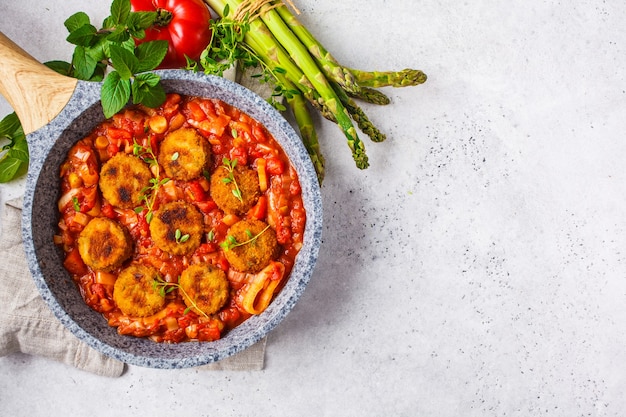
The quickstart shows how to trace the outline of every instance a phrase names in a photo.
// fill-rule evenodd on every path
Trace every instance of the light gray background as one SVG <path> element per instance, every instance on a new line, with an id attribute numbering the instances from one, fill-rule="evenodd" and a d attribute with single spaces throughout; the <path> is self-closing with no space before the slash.
<path id="1" fill-rule="evenodd" d="M 430 76 L 425 86 L 405 89 L 385 89 L 394 102 L 388 107 L 364 106 L 377 125 L 389 135 L 386 143 L 374 144 L 365 139 L 372 165 L 366 172 L 355 169 L 341 132 L 331 123 L 319 120 L 318 129 L 328 166 L 323 191 L 325 211 L 324 239 L 317 268 L 299 304 L 269 338 L 264 372 L 162 371 L 132 367 L 119 379 L 102 378 L 38 358 L 15 354 L 0 360 L 0 415 L 70 416 L 170 415 L 174 412 L 199 416 L 622 416 L 626 407 L 626 219 L 625 135 L 626 129 L 626 3 L 615 1 L 548 1 L 355 0 L 297 0 L 302 20 L 345 65 L 366 69 L 421 68 Z M 1 0 L 0 29 L 41 61 L 70 58 L 63 20 L 76 11 L 84 10 L 98 23 L 107 15 L 109 1 Z M 21 194 L 22 181 L 0 187 L 2 200 Z M 11 111 L 4 101 L 0 102 L 1 117 Z"/>

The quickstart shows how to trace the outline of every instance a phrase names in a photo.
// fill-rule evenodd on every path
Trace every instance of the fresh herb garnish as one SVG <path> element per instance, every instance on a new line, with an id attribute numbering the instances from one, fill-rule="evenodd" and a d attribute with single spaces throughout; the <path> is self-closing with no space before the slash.
<path id="1" fill-rule="evenodd" d="M 257 234 L 253 235 L 251 231 L 247 228 L 245 232 L 248 238 L 248 239 L 242 242 L 238 242 L 236 238 L 231 235 L 227 235 L 226 238 L 220 245 L 225 251 L 231 250 L 231 249 L 253 243 L 271 226 L 267 225 L 266 227 Z"/>
<path id="2" fill-rule="evenodd" d="M 73 207 L 76 212 L 80 212 L 80 206 L 78 198 L 75 195 L 73 198 L 72 196 L 72 201 Z"/>
<path id="3" fill-rule="evenodd" d="M 235 178 L 234 173 L 235 168 L 237 165 L 237 159 L 231 160 L 225 157 L 222 160 L 224 168 L 228 171 L 228 175 L 221 180 L 225 184 L 230 184 L 232 183 L 234 187 L 231 191 L 234 196 L 241 202 L 243 202 L 242 194 L 240 189 Z"/>
<path id="4" fill-rule="evenodd" d="M 65 75 L 88 81 L 104 81 L 101 90 L 101 99 L 105 117 L 109 118 L 122 109 L 131 98 L 134 103 L 140 103 L 150 107 L 156 107 L 165 101 L 165 93 L 161 85 L 159 75 L 148 72 L 158 67 L 168 51 L 168 41 L 149 41 L 136 46 L 134 38 L 141 39 L 145 38 L 145 30 L 153 24 L 157 16 L 157 12 L 132 12 L 130 0 L 113 0 L 110 10 L 111 15 L 105 19 L 100 30 L 91 24 L 89 16 L 83 12 L 78 12 L 69 17 L 64 23 L 69 33 L 67 40 L 75 46 L 71 62 L 55 61 L 46 64 L 51 68 Z M 107 71 L 110 66 L 113 70 Z"/>
<path id="5" fill-rule="evenodd" d="M 185 234 L 183 235 L 180 229 L 176 229 L 175 234 L 175 239 L 176 243 L 180 244 L 181 243 L 185 243 L 190 237 L 190 235 L 189 234 Z"/>
<path id="6" fill-rule="evenodd" d="M 0 143 L 8 141 L 9 142 L 4 144 L 0 150 L 0 183 L 5 183 L 10 181 L 25 172 L 28 167 L 29 156 L 28 147 L 23 129 L 16 113 L 11 113 L 0 121 Z"/>
<path id="7" fill-rule="evenodd" d="M 184 314 L 189 313 L 192 309 L 192 308 L 201 313 L 205 318 L 210 318 L 205 312 L 201 310 L 195 302 L 178 283 L 174 283 L 165 281 L 160 278 L 152 281 L 152 288 L 160 294 L 163 297 L 170 293 L 176 289 L 180 291 L 186 300 L 189 300 L 192 306 L 188 307 L 184 310 Z"/>
<path id="8" fill-rule="evenodd" d="M 147 210 L 145 217 L 147 223 L 150 223 L 153 217 L 153 210 L 158 190 L 162 186 L 168 183 L 171 179 L 167 178 L 160 179 L 160 168 L 158 164 L 156 156 L 150 146 L 145 147 L 139 144 L 135 141 L 133 145 L 133 155 L 140 158 L 145 162 L 150 165 L 151 171 L 155 176 L 150 179 L 149 186 L 145 187 L 141 190 L 141 195 L 140 200 L 144 202 L 145 206 L 140 206 L 134 209 L 135 213 L 139 214 Z"/>

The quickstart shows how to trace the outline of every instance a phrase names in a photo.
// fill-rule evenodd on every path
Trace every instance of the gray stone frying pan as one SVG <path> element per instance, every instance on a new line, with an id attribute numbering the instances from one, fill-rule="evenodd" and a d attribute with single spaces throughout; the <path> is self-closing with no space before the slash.
<path id="1" fill-rule="evenodd" d="M 223 359 L 253 345 L 275 327 L 291 310 L 303 292 L 312 274 L 321 242 L 322 218 L 321 194 L 316 175 L 307 153 L 298 136 L 289 123 L 263 99 L 249 90 L 226 79 L 180 70 L 157 71 L 167 92 L 220 99 L 239 108 L 265 125 L 284 149 L 299 175 L 307 217 L 303 247 L 298 255 L 288 282 L 269 307 L 260 315 L 254 316 L 216 342 L 191 342 L 176 344 L 162 344 L 143 339 L 119 335 L 101 315 L 87 306 L 70 276 L 62 266 L 63 253 L 53 242 L 59 218 L 57 203 L 60 191 L 59 168 L 71 146 L 104 120 L 100 99 L 101 83 L 85 82 L 60 75 L 39 63 L 0 32 L 0 92 L 14 108 L 24 127 L 30 152 L 30 162 L 25 191 L 22 230 L 26 256 L 33 279 L 42 297 L 57 317 L 74 335 L 102 353 L 127 363 L 147 367 L 170 369 L 202 365 Z"/>

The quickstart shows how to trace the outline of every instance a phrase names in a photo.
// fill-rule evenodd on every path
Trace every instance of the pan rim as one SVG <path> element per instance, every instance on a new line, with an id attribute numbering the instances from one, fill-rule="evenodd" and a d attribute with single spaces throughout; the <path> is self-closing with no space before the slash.
<path id="1" fill-rule="evenodd" d="M 51 232 L 39 230 L 46 224 L 51 227 L 50 205 L 56 206 L 58 191 L 46 189 L 52 180 L 41 176 L 54 174 L 53 163 L 66 154 L 68 145 L 61 146 L 56 142 L 64 138 L 68 142 L 75 141 L 102 120 L 83 120 L 89 116 L 102 111 L 99 102 L 100 84 L 80 81 L 71 100 L 56 119 L 48 125 L 28 136 L 31 162 L 27 178 L 22 221 L 22 234 L 29 269 L 39 293 L 61 323 L 77 337 L 99 352 L 128 364 L 161 369 L 177 369 L 203 365 L 223 359 L 250 347 L 264 337 L 279 324 L 292 309 L 302 294 L 312 275 L 321 243 L 323 217 L 321 191 L 314 168 L 298 135 L 286 119 L 262 98 L 250 90 L 232 81 L 219 77 L 179 70 L 154 71 L 160 75 L 166 91 L 205 97 L 209 94 L 235 105 L 266 126 L 284 149 L 299 175 L 307 217 L 304 244 L 299 254 L 288 282 L 265 312 L 251 318 L 216 342 L 187 342 L 183 344 L 163 344 L 141 339 L 118 335 L 119 344 L 103 341 L 103 333 L 87 327 L 99 318 L 108 338 L 115 339 L 112 330 L 98 312 L 89 313 L 83 308 L 71 309 L 58 292 L 69 289 L 69 284 L 75 285 L 67 273 L 59 270 L 60 260 L 58 247 L 52 249 Z M 47 204 L 45 211 L 41 206 Z M 62 272 L 66 274 L 65 281 Z"/>

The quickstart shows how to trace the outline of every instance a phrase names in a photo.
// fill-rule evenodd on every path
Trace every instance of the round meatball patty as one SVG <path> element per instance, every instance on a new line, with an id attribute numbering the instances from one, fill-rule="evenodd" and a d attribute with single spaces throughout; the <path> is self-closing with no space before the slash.
<path id="1" fill-rule="evenodd" d="M 256 273 L 263 269 L 276 256 L 278 245 L 275 231 L 263 221 L 250 219 L 252 220 L 241 220 L 231 226 L 228 231 L 224 254 L 231 267 L 238 271 L 248 273 Z"/>
<path id="2" fill-rule="evenodd" d="M 185 269 L 181 275 L 179 282 L 183 299 L 186 305 L 197 314 L 204 315 L 209 315 L 218 312 L 225 304 L 229 296 L 229 285 L 224 271 L 210 264 L 194 264 Z"/>
<path id="3" fill-rule="evenodd" d="M 111 271 L 121 266 L 123 262 L 131 256 L 132 252 L 132 239 L 127 229 L 115 221 L 105 217 L 98 217 L 92 219 L 81 232 L 78 239 L 78 247 L 79 253 L 83 261 L 94 270 L 101 271 Z"/>
<path id="4" fill-rule="evenodd" d="M 145 189 L 149 186 L 152 175 L 148 166 L 138 158 L 128 154 L 120 152 L 107 161 L 101 168 L 99 183 L 100 189 L 104 198 L 112 205 L 119 208 L 130 209 L 137 207 L 141 204 L 141 198 Z"/>
<path id="5" fill-rule="evenodd" d="M 115 303 L 125 315 L 133 317 L 144 317 L 152 315 L 164 308 L 165 304 L 165 298 L 159 291 L 155 283 L 161 280 L 160 276 L 157 270 L 150 266 L 135 263 L 122 270 L 114 284 L 113 297 Z"/>
<path id="6" fill-rule="evenodd" d="M 169 133 L 160 144 L 158 160 L 159 164 L 164 168 L 167 177 L 178 180 L 187 181 L 198 178 L 208 169 L 211 155 L 210 146 L 207 140 L 197 133 L 194 129 L 186 128 L 182 128 Z"/>
<path id="7" fill-rule="evenodd" d="M 149 227 L 152 238 L 157 247 L 164 251 L 174 255 L 186 255 L 191 253 L 200 246 L 204 230 L 204 223 L 202 214 L 190 203 L 181 200 L 167 203 L 161 206 L 155 213 L 150 223 Z"/>

